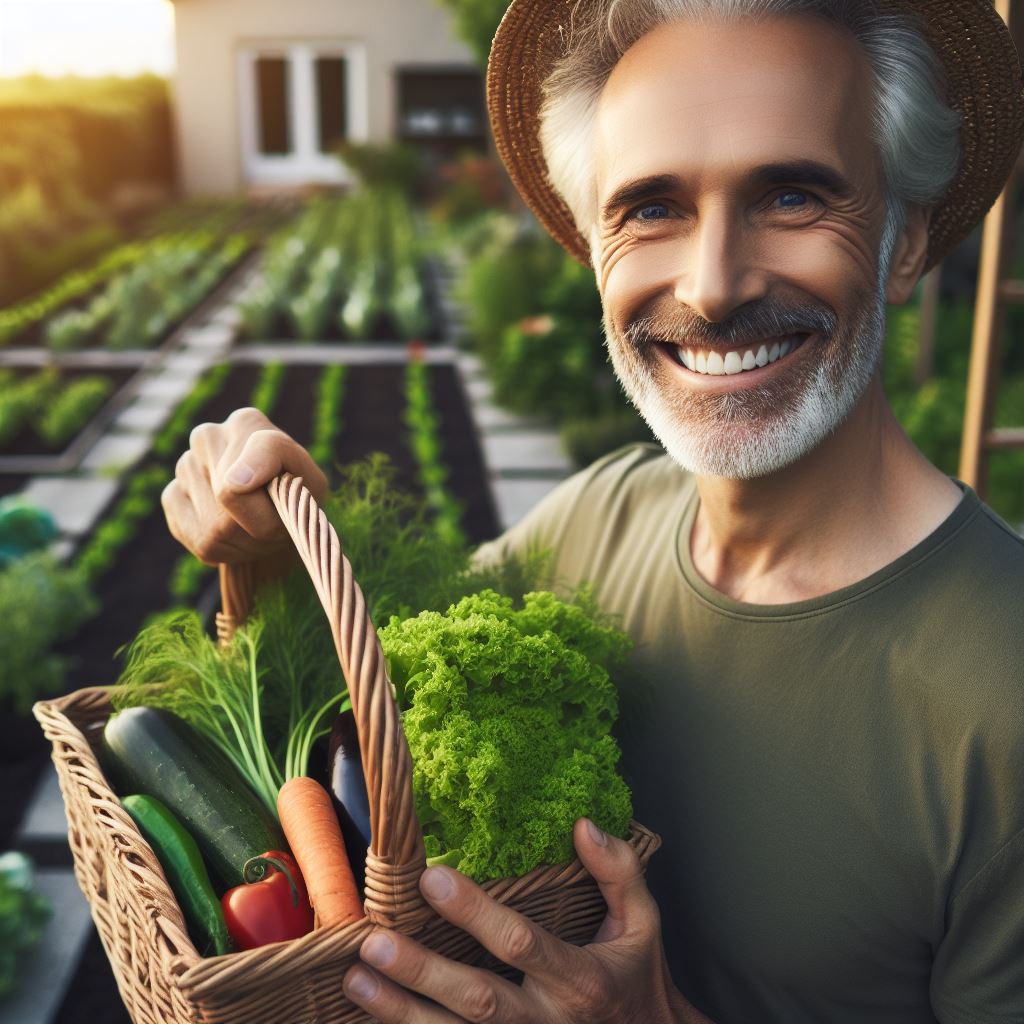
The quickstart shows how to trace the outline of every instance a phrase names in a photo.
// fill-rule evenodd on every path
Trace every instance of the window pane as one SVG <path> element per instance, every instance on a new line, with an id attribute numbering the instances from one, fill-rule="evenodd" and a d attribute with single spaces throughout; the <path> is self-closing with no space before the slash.
<path id="1" fill-rule="evenodd" d="M 265 155 L 285 155 L 291 152 L 288 93 L 288 61 L 283 57 L 259 57 L 256 62 L 257 96 L 259 124 L 259 151 Z"/>
<path id="2" fill-rule="evenodd" d="M 329 152 L 339 143 L 345 140 L 348 134 L 347 118 L 346 63 L 345 58 L 335 57 L 322 57 L 316 59 L 316 82 L 319 123 L 319 144 L 321 152 Z"/>

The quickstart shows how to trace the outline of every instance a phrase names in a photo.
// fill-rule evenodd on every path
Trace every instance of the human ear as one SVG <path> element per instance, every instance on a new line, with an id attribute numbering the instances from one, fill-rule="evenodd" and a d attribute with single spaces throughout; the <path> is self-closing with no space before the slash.
<path id="1" fill-rule="evenodd" d="M 896 306 L 906 303 L 912 295 L 915 287 L 923 272 L 927 256 L 931 215 L 931 209 L 918 204 L 907 204 L 905 226 L 897 239 L 892 256 L 886 288 L 886 302 Z"/>

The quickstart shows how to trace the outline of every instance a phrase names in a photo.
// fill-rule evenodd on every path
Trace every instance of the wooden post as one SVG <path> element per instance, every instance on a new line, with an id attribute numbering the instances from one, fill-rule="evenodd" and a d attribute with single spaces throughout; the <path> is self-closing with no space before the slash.
<path id="1" fill-rule="evenodd" d="M 1009 216 L 1009 196 L 1014 184 L 1012 178 L 985 219 L 975 309 L 975 314 L 959 472 L 960 479 L 972 487 L 984 498 L 986 487 L 986 437 L 993 413 L 995 382 L 998 365 L 998 346 L 1002 325 L 1001 277 Z M 1011 0 L 995 0 L 996 9 L 1006 22 L 1011 26 Z"/>

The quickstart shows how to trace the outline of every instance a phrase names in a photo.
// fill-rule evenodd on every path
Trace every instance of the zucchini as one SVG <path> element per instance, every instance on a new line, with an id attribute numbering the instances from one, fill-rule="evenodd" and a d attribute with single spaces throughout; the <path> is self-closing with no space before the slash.
<path id="1" fill-rule="evenodd" d="M 103 733 L 103 761 L 123 793 L 139 793 L 152 796 L 164 803 L 194 838 L 210 870 L 226 889 L 244 883 L 243 870 L 246 861 L 268 851 L 287 848 L 280 826 L 227 757 L 181 718 L 161 709 L 134 706 L 110 717 Z"/>
<path id="2" fill-rule="evenodd" d="M 201 955 L 221 955 L 232 951 L 233 946 L 220 901 L 214 891 L 196 842 L 179 821 L 161 802 L 150 796 L 134 794 L 122 798 L 122 805 L 135 822 L 144 838 L 152 848 L 164 870 L 168 882 L 182 910 L 191 935 L 201 941 L 196 943 Z"/>

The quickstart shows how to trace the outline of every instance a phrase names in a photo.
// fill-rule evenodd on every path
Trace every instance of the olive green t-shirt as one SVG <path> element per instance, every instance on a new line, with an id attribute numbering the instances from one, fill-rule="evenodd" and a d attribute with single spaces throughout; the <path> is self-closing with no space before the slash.
<path id="1" fill-rule="evenodd" d="M 699 499 L 694 480 L 652 444 L 621 449 L 563 484 L 518 525 L 479 553 L 482 560 L 535 547 L 552 549 L 557 577 L 567 586 L 589 579 L 604 609 L 617 615 L 637 644 L 621 698 L 622 769 L 634 792 L 635 816 L 665 841 L 648 869 L 650 886 L 661 907 L 666 947 L 676 985 L 717 1024 L 1007 1024 L 1024 1021 L 1024 543 L 968 489 L 953 514 L 928 538 L 884 569 L 836 593 L 794 604 L 763 606 L 735 602 L 714 589 L 693 569 L 688 542 Z"/>

